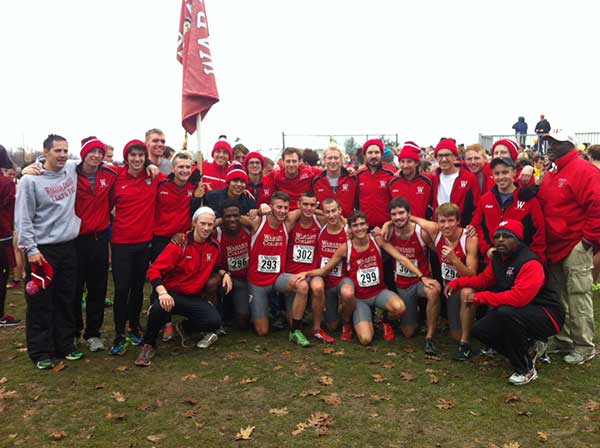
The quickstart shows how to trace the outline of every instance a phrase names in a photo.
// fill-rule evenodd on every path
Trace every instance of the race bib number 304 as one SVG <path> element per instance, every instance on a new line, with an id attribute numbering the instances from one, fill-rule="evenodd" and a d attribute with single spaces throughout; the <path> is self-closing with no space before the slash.
<path id="1" fill-rule="evenodd" d="M 396 274 L 397 276 L 408 277 L 415 277 L 417 276 L 406 267 L 403 264 L 396 260 Z M 417 260 L 410 260 L 414 265 L 418 267 L 418 265 Z"/>
<path id="2" fill-rule="evenodd" d="M 441 267 L 441 273 L 444 280 L 450 281 L 455 279 L 458 278 L 458 273 L 455 267 L 451 265 L 442 262 Z"/>
<path id="3" fill-rule="evenodd" d="M 258 255 L 258 272 L 265 273 L 279 273 L 281 265 L 280 256 L 276 255 L 271 256 L 269 255 Z"/>
<path id="4" fill-rule="evenodd" d="M 305 245 L 293 245 L 293 256 L 292 258 L 294 262 L 301 263 L 309 264 L 313 262 L 314 247 Z"/>
<path id="5" fill-rule="evenodd" d="M 359 269 L 357 272 L 357 282 L 360 287 L 368 287 L 378 285 L 380 281 L 379 276 L 379 271 L 378 267 L 372 267 L 370 268 Z"/>
<path id="6" fill-rule="evenodd" d="M 335 268 L 327 275 L 331 276 L 336 277 L 341 277 L 342 275 L 342 261 L 335 266 Z M 323 268 L 329 262 L 330 258 L 324 257 L 322 257 L 321 262 L 321 266 L 319 267 Z"/>

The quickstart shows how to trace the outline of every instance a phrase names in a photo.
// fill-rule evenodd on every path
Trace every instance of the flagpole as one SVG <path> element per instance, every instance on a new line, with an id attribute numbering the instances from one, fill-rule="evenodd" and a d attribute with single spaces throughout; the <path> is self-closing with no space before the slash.
<path id="1" fill-rule="evenodd" d="M 202 119 L 200 114 L 197 114 L 196 130 L 197 146 L 197 158 L 198 168 L 201 174 L 202 172 L 202 166 L 204 158 L 201 139 L 202 138 L 201 127 L 201 123 Z"/>

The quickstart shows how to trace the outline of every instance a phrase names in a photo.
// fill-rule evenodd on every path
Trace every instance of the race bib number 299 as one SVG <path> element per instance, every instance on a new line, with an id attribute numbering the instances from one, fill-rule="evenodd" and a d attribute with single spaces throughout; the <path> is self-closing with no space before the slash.
<path id="1" fill-rule="evenodd" d="M 271 256 L 267 255 L 258 255 L 258 271 L 262 273 L 279 273 L 281 264 L 279 255 L 275 255 Z"/>
<path id="2" fill-rule="evenodd" d="M 359 269 L 357 272 L 357 282 L 360 287 L 367 287 L 374 286 L 379 284 L 379 271 L 378 267 L 373 267 L 369 268 Z"/>

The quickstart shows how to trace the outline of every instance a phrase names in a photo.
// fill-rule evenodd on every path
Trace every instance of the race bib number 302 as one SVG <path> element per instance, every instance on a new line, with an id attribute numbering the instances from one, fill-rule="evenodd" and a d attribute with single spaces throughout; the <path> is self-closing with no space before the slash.
<path id="1" fill-rule="evenodd" d="M 335 267 L 328 275 L 330 276 L 337 277 L 341 277 L 342 275 L 342 262 L 339 262 Z M 324 257 L 322 257 L 321 261 L 321 265 L 320 267 L 322 268 L 327 265 L 328 261 L 329 262 L 330 258 Z"/>
<path id="2" fill-rule="evenodd" d="M 408 277 L 415 277 L 417 276 L 406 267 L 403 264 L 396 260 L 396 274 L 397 276 Z M 414 265 L 418 267 L 417 260 L 410 260 Z"/>
<path id="3" fill-rule="evenodd" d="M 293 245 L 293 256 L 292 258 L 294 262 L 301 263 L 309 264 L 313 262 L 314 247 L 305 245 Z"/>
<path id="4" fill-rule="evenodd" d="M 258 272 L 265 273 L 279 273 L 281 265 L 280 256 L 276 255 L 271 256 L 269 255 L 258 255 Z"/>
<path id="5" fill-rule="evenodd" d="M 378 285 L 380 281 L 379 276 L 379 271 L 378 267 L 372 267 L 370 268 L 359 269 L 357 272 L 357 282 L 360 287 L 368 287 Z"/>
<path id="6" fill-rule="evenodd" d="M 441 273 L 444 280 L 450 281 L 455 279 L 458 278 L 458 273 L 455 267 L 451 265 L 442 262 L 441 267 Z"/>

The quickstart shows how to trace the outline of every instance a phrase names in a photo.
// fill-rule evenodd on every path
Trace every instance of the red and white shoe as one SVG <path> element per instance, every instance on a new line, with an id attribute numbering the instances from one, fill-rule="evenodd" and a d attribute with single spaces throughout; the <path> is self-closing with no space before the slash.
<path id="1" fill-rule="evenodd" d="M 353 333 L 352 326 L 351 324 L 343 324 L 341 337 L 339 338 L 343 341 L 351 341 L 353 337 Z"/>
<path id="2" fill-rule="evenodd" d="M 332 343 L 336 340 L 335 339 L 329 335 L 321 328 L 316 328 L 318 329 L 313 329 L 313 336 L 317 339 L 325 343 Z"/>
<path id="3" fill-rule="evenodd" d="M 385 322 L 382 324 L 383 328 L 383 334 L 384 340 L 390 342 L 394 340 L 395 338 L 395 334 L 393 329 L 390 323 L 385 323 Z"/>

